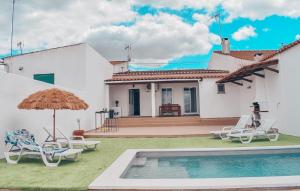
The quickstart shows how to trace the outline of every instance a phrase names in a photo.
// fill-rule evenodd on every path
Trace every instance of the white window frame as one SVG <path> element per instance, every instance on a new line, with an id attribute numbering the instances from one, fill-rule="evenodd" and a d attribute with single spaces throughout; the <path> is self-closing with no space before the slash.
<path id="1" fill-rule="evenodd" d="M 171 105 L 173 102 L 173 88 L 167 87 L 165 87 L 161 89 L 161 104 L 166 104 L 168 103 L 163 103 L 163 91 L 164 89 L 167 90 L 166 92 L 169 90 L 171 90 Z"/>
<path id="2" fill-rule="evenodd" d="M 182 110 L 183 108 L 183 113 L 188 115 L 192 115 L 199 114 L 199 92 L 197 87 L 195 86 L 184 86 L 182 90 L 183 94 L 183 104 L 182 108 L 183 106 Z M 196 112 L 187 112 L 185 111 L 185 107 L 184 103 L 185 105 L 184 96 L 184 89 L 186 88 L 190 88 L 188 89 L 195 88 L 196 90 Z"/>

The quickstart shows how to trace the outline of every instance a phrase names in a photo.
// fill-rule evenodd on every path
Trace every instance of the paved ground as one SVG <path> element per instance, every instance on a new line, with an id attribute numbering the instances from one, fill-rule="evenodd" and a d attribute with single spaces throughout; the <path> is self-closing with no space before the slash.
<path id="1" fill-rule="evenodd" d="M 125 127 L 119 128 L 119 131 L 115 132 L 116 131 L 110 132 L 103 132 L 99 130 L 92 130 L 85 133 L 86 138 L 87 137 L 176 137 L 181 136 L 179 137 L 186 136 L 201 136 L 208 135 L 210 131 L 219 130 L 223 128 L 223 126 L 182 126 L 178 127 Z"/>

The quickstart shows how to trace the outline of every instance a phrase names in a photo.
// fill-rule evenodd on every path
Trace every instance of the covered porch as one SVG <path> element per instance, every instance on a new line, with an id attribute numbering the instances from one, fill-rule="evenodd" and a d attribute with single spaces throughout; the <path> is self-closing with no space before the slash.
<path id="1" fill-rule="evenodd" d="M 133 117 L 146 116 L 150 117 L 167 116 L 201 116 L 201 94 L 203 81 L 208 78 L 212 79 L 226 76 L 228 73 L 227 71 L 213 70 L 177 70 L 175 71 L 131 71 L 114 74 L 112 78 L 105 81 L 107 94 L 106 97 L 107 108 L 113 109 L 115 112 L 119 113 L 119 117 Z"/>
<path id="2" fill-rule="evenodd" d="M 200 111 L 199 102 L 199 83 L 202 81 L 163 81 L 147 82 L 113 83 L 107 84 L 109 93 L 109 104 L 108 108 L 112 109 L 118 113 L 119 113 L 119 117 L 137 117 L 144 116 L 142 117 L 182 116 L 191 115 L 195 116 L 199 116 Z"/>

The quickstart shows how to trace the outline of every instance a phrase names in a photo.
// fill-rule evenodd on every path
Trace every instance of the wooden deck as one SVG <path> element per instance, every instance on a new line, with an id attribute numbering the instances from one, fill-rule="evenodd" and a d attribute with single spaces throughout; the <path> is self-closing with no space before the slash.
<path id="1" fill-rule="evenodd" d="M 202 119 L 197 116 L 184 116 L 182 117 L 159 117 L 155 118 L 147 117 L 125 118 L 119 118 L 119 131 L 115 132 L 102 132 L 99 130 L 93 130 L 85 132 L 85 137 L 93 138 L 104 137 L 173 137 L 196 136 L 204 136 L 208 135 L 210 131 L 222 129 L 225 126 L 231 126 L 236 124 L 239 118 L 229 118 L 207 119 Z"/>

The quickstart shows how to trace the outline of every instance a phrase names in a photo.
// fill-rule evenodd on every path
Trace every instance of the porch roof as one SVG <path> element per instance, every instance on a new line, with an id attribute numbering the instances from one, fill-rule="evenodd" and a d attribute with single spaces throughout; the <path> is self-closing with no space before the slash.
<path id="1" fill-rule="evenodd" d="M 263 55 L 263 59 L 264 58 L 268 57 L 276 53 L 276 50 L 231 50 L 229 54 L 225 54 L 221 52 L 223 51 L 214 51 L 214 53 L 226 55 L 229 55 L 233 57 L 245 60 L 249 60 L 253 61 L 255 60 L 255 56 L 257 53 L 261 53 Z"/>
<path id="2" fill-rule="evenodd" d="M 220 70 L 195 69 L 193 70 L 177 70 L 155 71 L 130 71 L 119 73 L 117 73 L 113 74 L 112 78 L 106 80 L 106 83 L 125 82 L 139 81 L 141 82 L 146 81 L 144 82 L 155 81 L 181 81 L 188 80 L 192 81 L 195 80 L 200 80 L 204 78 L 220 78 L 225 77 L 229 73 L 228 71 Z"/>
<path id="3" fill-rule="evenodd" d="M 264 77 L 264 75 L 256 72 L 258 72 L 267 69 L 278 73 L 279 71 L 269 67 L 278 64 L 278 59 L 274 59 L 272 60 L 264 61 L 256 63 L 242 67 L 236 71 L 231 73 L 225 77 L 217 81 L 217 83 L 225 83 L 230 82 L 235 83 L 239 85 L 241 85 L 241 84 L 236 82 L 236 81 L 243 80 L 251 82 L 251 80 L 244 78 L 251 75 L 256 75 L 262 77 Z"/>
<path id="4" fill-rule="evenodd" d="M 278 50 L 272 54 L 268 55 L 267 57 L 263 58 L 263 62 L 265 60 L 267 60 L 274 57 L 275 56 L 288 50 L 294 47 L 295 47 L 295 46 L 300 44 L 300 39 L 299 39 L 295 41 L 282 47 L 282 48 Z"/>

